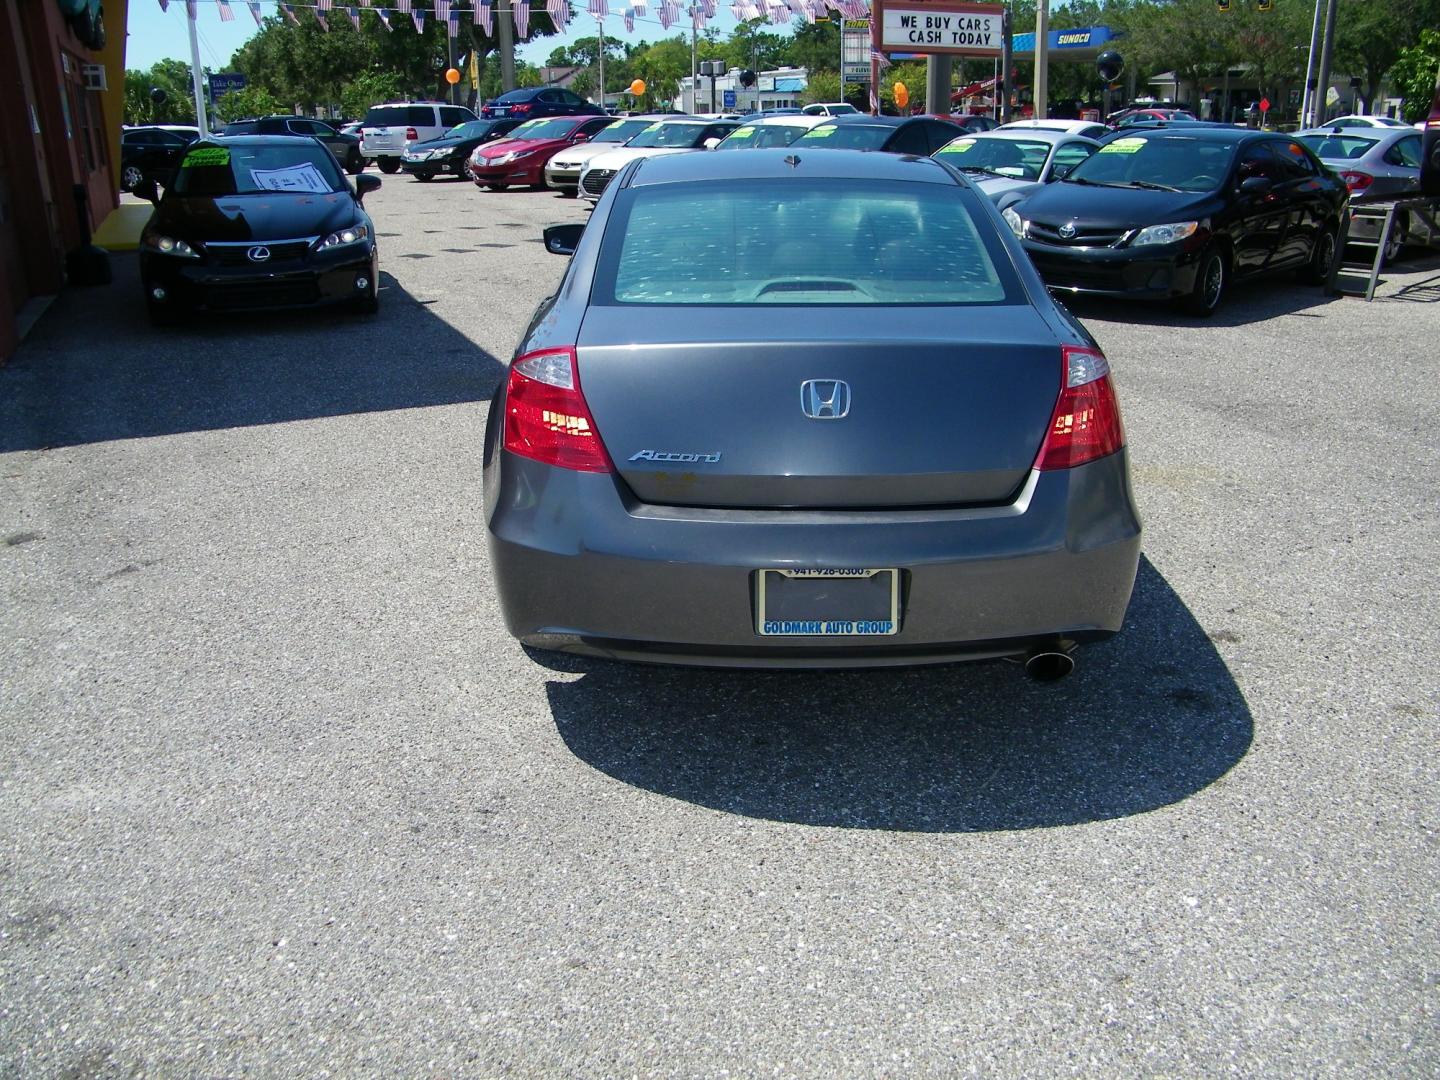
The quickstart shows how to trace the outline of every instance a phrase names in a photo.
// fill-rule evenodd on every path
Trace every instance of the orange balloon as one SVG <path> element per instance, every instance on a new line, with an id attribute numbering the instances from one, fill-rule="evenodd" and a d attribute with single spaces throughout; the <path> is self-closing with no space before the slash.
<path id="1" fill-rule="evenodd" d="M 893 85 L 892 91 L 894 102 L 898 108 L 903 109 L 908 106 L 910 97 L 908 89 L 903 82 L 896 81 Z"/>
<path id="2" fill-rule="evenodd" d="M 451 85 L 457 84 L 460 80 L 462 76 L 459 70 L 453 67 L 445 70 L 445 78 L 447 83 Z"/>
<path id="3" fill-rule="evenodd" d="M 645 82 L 641 79 L 637 78 L 630 85 L 629 92 L 635 96 L 643 96 L 646 92 L 647 87 Z"/>

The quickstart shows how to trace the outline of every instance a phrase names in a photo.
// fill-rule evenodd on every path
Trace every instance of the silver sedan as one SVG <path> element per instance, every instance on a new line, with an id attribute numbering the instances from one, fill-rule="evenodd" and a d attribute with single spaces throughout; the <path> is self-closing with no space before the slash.
<path id="1" fill-rule="evenodd" d="M 1326 166 L 1344 180 L 1350 192 L 1352 205 L 1369 200 L 1391 199 L 1419 193 L 1422 134 L 1409 127 L 1342 127 L 1334 125 L 1299 133 L 1296 137 L 1317 155 Z M 1407 214 L 1401 213 L 1397 217 L 1382 260 L 1387 263 L 1398 256 L 1414 224 Z M 1376 239 L 1377 231 L 1372 219 L 1355 219 L 1351 233 L 1354 239 Z"/>
<path id="2" fill-rule="evenodd" d="M 1066 175 L 1076 166 L 1098 150 L 1100 145 L 1096 140 L 1061 130 L 1029 128 L 1016 130 L 1002 129 L 959 137 L 932 154 L 935 159 L 962 172 L 1002 210 L 1030 193 Z"/>

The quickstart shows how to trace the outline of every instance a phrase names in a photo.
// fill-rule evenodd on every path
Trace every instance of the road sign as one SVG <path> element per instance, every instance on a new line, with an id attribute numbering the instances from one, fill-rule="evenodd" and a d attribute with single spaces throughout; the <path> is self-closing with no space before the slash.
<path id="1" fill-rule="evenodd" d="M 1001 51 L 1003 6 L 998 4 L 958 2 L 954 0 L 892 0 L 877 5 L 880 9 L 881 24 L 880 47 L 882 51 L 925 54 L 940 53 L 975 56 L 998 56 Z"/>
<path id="2" fill-rule="evenodd" d="M 1267 97 L 1263 97 L 1258 104 L 1259 110 L 1263 113 L 1268 113 L 1271 107 L 1271 103 Z"/>
<path id="3" fill-rule="evenodd" d="M 732 89 L 727 89 L 722 92 L 723 96 L 723 106 L 727 109 L 732 109 L 736 107 L 737 101 L 737 92 Z"/>

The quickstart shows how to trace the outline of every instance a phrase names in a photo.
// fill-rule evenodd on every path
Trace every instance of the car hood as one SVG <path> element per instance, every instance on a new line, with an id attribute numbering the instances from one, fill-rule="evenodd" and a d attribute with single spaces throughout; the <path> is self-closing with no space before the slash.
<path id="1" fill-rule="evenodd" d="M 591 158 L 587 164 L 591 168 L 618 170 L 633 160 L 657 156 L 663 156 L 678 153 L 690 152 L 699 148 L 685 147 L 621 147 Z"/>
<path id="2" fill-rule="evenodd" d="M 566 145 L 569 140 L 563 139 L 516 139 L 511 138 L 497 140 L 488 144 L 482 144 L 480 154 L 482 158 L 491 158 L 514 152 L 553 149 Z"/>
<path id="3" fill-rule="evenodd" d="M 993 200 L 997 200 L 1003 197 L 1045 186 L 1038 181 L 1022 178 L 983 176 L 977 178 L 971 175 L 970 179 L 981 191 Z"/>
<path id="4" fill-rule="evenodd" d="M 152 219 L 156 231 L 188 240 L 209 241 L 270 241 L 323 235 L 356 223 L 361 213 L 353 197 L 347 193 L 322 194 L 276 194 L 211 197 L 168 195 L 162 200 Z"/>
<path id="5" fill-rule="evenodd" d="M 1127 188 L 1095 187 L 1062 181 L 1044 187 L 1014 207 L 1022 217 L 1043 222 L 1070 222 L 1082 227 L 1122 230 L 1152 224 L 1165 223 L 1203 217 L 1213 211 L 1216 197 L 1214 192 L 1182 192 L 1176 193 Z"/>
<path id="6" fill-rule="evenodd" d="M 469 137 L 443 137 L 421 142 L 413 142 L 407 145 L 407 149 L 418 151 L 459 147 L 469 144 L 477 144 L 484 141 L 484 137 L 467 136 Z"/>
<path id="7" fill-rule="evenodd" d="M 567 165 L 582 165 L 601 155 L 612 153 L 623 147 L 623 144 L 607 143 L 590 143 L 577 145 L 556 154 L 552 161 L 556 165 L 563 163 Z"/>

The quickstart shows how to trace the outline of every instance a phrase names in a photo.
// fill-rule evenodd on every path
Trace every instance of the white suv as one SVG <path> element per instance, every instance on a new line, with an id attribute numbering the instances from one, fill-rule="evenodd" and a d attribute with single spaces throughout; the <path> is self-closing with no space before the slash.
<path id="1" fill-rule="evenodd" d="M 383 173 L 395 173 L 399 168 L 406 143 L 427 141 L 441 136 L 455 126 L 478 118 L 469 108 L 430 101 L 426 102 L 395 102 L 372 106 L 361 123 L 361 153 L 367 159 L 375 161 Z"/>

